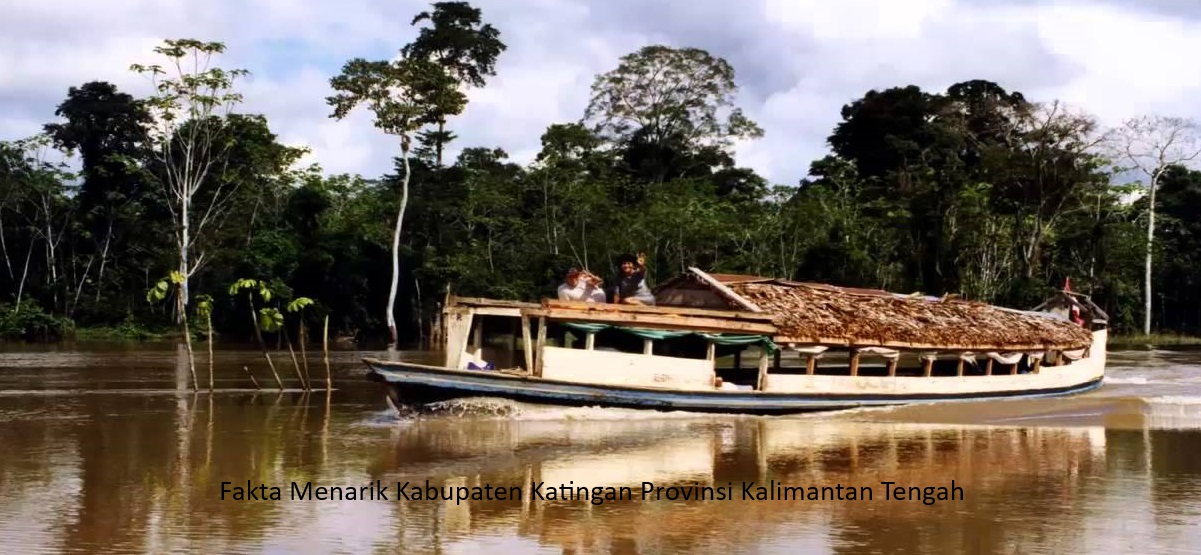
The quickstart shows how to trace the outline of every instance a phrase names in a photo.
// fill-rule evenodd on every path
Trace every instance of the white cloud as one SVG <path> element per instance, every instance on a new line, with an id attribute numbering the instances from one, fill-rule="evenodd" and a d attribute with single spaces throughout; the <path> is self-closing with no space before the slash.
<path id="1" fill-rule="evenodd" d="M 448 155 L 465 146 L 500 146 L 520 161 L 534 156 L 546 125 L 580 118 L 595 74 L 614 68 L 619 56 L 651 42 L 702 47 L 733 62 L 744 85 L 741 105 L 767 132 L 762 140 L 738 146 L 739 159 L 780 183 L 795 183 L 825 150 L 825 139 L 839 118 L 839 108 L 870 89 L 915 84 L 934 92 L 965 79 L 989 79 L 1038 101 L 1059 98 L 1098 114 L 1108 124 L 1148 111 L 1201 116 L 1190 100 L 1201 85 L 1201 63 L 1191 56 L 1201 45 L 1198 21 L 1113 0 L 1049 5 L 1027 1 L 935 0 L 763 0 L 758 6 L 712 0 L 675 1 L 481 0 L 476 3 L 509 45 L 488 88 L 471 91 L 468 111 L 450 124 L 460 137 Z M 332 3 L 315 0 L 129 0 L 36 2 L 0 0 L 0 139 L 13 139 L 36 132 L 71 86 L 95 79 L 107 80 L 136 95 L 147 92 L 147 83 L 127 70 L 131 63 L 152 61 L 151 49 L 167 36 L 226 41 L 230 50 L 221 65 L 249 68 L 255 76 L 244 85 L 246 111 L 264 113 L 284 142 L 310 146 L 313 160 L 333 172 L 361 172 L 371 177 L 390 170 L 397 142 L 372 128 L 369 114 L 360 111 L 341 123 L 328 118 L 328 79 L 349 57 L 387 57 L 413 36 L 410 18 L 429 4 L 415 1 L 353 0 Z"/>

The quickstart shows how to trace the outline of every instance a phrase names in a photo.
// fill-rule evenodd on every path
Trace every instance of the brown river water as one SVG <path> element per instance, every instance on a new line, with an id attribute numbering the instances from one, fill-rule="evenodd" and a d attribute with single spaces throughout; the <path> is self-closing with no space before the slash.
<path id="1" fill-rule="evenodd" d="M 1068 398 L 926 405 L 785 417 L 707 416 L 589 408 L 561 409 L 483 400 L 446 403 L 421 414 L 398 415 L 377 385 L 366 382 L 360 358 L 377 352 L 336 351 L 331 358 L 335 392 L 276 391 L 260 354 L 251 350 L 217 352 L 215 393 L 187 391 L 187 373 L 175 345 L 0 346 L 0 552 L 9 553 L 848 553 L 1201 553 L 1201 352 L 1111 352 L 1107 383 L 1095 392 Z M 368 499 L 293 499 L 293 487 L 362 486 L 376 483 L 388 489 Z M 557 498 L 548 491 L 562 483 L 601 492 L 594 498 Z M 412 487 L 427 484 L 452 499 L 415 499 Z M 279 487 L 280 500 L 235 499 L 249 484 L 259 498 Z M 285 382 L 295 384 L 287 354 L 274 358 Z M 264 390 L 255 392 L 241 367 L 251 367 Z M 796 498 L 778 486 L 816 488 Z M 197 370 L 207 382 L 206 355 L 197 353 Z M 314 357 L 309 372 L 324 379 L 323 365 Z M 401 353 L 406 359 L 430 360 L 430 353 Z M 407 481 L 409 500 L 396 492 Z"/>

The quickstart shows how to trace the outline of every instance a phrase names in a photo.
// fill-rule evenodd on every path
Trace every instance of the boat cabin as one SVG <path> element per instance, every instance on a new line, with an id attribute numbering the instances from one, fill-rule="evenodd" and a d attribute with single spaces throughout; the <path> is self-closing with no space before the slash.
<path id="1" fill-rule="evenodd" d="M 976 379 L 988 381 L 1001 376 L 1048 373 L 1082 360 L 1090 362 L 1088 372 L 1103 371 L 1106 315 L 1086 296 L 1068 292 L 1058 293 L 1034 311 L 1013 310 L 957 298 L 910 295 L 742 275 L 711 274 L 694 268 L 655 287 L 656 307 L 547 300 L 537 303 L 451 297 L 444 311 L 445 367 L 453 369 L 482 369 L 550 380 L 611 386 L 665 388 L 690 391 L 741 390 L 788 393 L 837 389 L 831 379 L 853 378 L 858 389 L 917 392 L 950 387 L 997 389 L 1007 387 L 1003 383 L 956 385 Z M 1059 378 L 1044 378 L 1052 388 Z M 1065 384 L 1080 377 L 1064 375 Z"/>

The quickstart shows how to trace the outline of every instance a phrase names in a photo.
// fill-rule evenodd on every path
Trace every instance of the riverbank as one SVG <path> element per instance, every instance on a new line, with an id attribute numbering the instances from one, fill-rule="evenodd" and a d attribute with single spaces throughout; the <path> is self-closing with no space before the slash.
<path id="1" fill-rule="evenodd" d="M 1151 334 L 1121 334 L 1110 336 L 1108 345 L 1110 349 L 1158 347 L 1176 347 L 1201 346 L 1201 337 L 1183 334 L 1169 333 L 1153 333 Z"/>

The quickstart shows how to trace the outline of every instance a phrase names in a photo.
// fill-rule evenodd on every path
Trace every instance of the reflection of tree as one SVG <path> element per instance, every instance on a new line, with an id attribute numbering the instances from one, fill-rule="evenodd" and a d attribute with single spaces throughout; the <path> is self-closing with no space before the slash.
<path id="1" fill-rule="evenodd" d="M 830 540 L 833 550 L 888 552 L 1025 551 L 1052 538 L 1071 540 L 1083 534 L 1085 514 L 1081 492 L 1087 480 L 1104 472 L 1104 451 L 1096 449 L 1105 437 L 1090 429 L 1003 429 L 748 420 L 687 428 L 679 422 L 675 431 L 628 422 L 626 433 L 611 427 L 612 437 L 573 437 L 569 431 L 522 430 L 519 423 L 423 423 L 401 433 L 395 452 L 375 467 L 375 473 L 429 476 L 433 485 L 528 484 L 530 480 L 607 485 L 621 482 L 637 489 L 637 476 L 654 476 L 655 485 L 719 484 L 774 480 L 791 485 L 872 485 L 874 502 L 802 501 L 627 501 L 593 506 L 584 501 L 547 501 L 442 503 L 440 531 L 446 541 L 470 535 L 503 533 L 516 519 L 519 534 L 570 552 L 735 550 L 752 548 L 766 539 L 800 531 Z M 966 491 L 965 500 L 928 506 L 917 502 L 885 502 L 880 481 L 923 486 L 949 484 L 952 479 Z M 411 502 L 406 509 L 428 509 L 430 502 Z M 1011 526 L 998 526 L 998 515 L 1017 521 Z M 437 469 L 446 458 L 458 460 L 441 472 Z M 408 461 L 429 460 L 411 469 Z M 405 547 L 419 545 L 411 535 Z M 410 515 L 403 526 L 416 521 Z"/>
<path id="2" fill-rule="evenodd" d="M 324 395 L 210 396 L 183 391 L 170 395 L 92 395 L 74 400 L 77 419 L 0 426 L 3 442 L 30 461 L 0 456 L 0 493 L 11 514 L 25 514 L 43 498 L 39 482 L 62 488 L 62 500 L 78 489 L 78 501 L 61 512 L 57 550 L 224 551 L 235 549 L 299 551 L 337 546 L 356 552 L 405 550 L 431 552 L 476 537 L 512 538 L 570 552 L 752 551 L 764 543 L 817 542 L 827 551 L 918 552 L 998 552 L 1059 551 L 1094 540 L 1084 527 L 1098 504 L 1138 488 L 1148 459 L 1159 479 L 1151 487 L 1154 519 L 1167 522 L 1186 508 L 1200 463 L 1184 446 L 1197 442 L 1195 433 L 1121 432 L 1092 429 L 950 427 L 805 419 L 551 421 L 433 418 L 373 429 L 354 426 L 362 413 L 329 409 Z M 872 485 L 875 501 L 626 501 L 593 505 L 583 501 L 541 501 L 527 495 L 530 481 L 638 487 L 643 479 L 662 487 L 774 481 L 794 486 Z M 388 502 L 236 502 L 218 499 L 222 480 L 244 486 L 246 480 L 276 485 L 313 480 L 317 485 L 353 485 L 377 478 L 392 486 Z M 526 499 L 455 502 L 395 500 L 396 481 L 435 485 L 519 485 L 527 490 Z M 966 500 L 934 504 L 883 501 L 880 481 L 908 485 L 943 485 L 953 480 L 966 491 Z M 332 546 L 309 545 L 313 537 L 336 537 Z M 76 471 L 77 481 L 61 476 Z"/>

